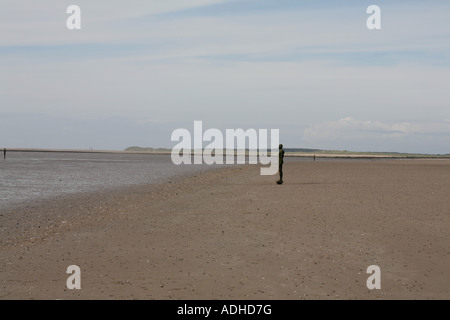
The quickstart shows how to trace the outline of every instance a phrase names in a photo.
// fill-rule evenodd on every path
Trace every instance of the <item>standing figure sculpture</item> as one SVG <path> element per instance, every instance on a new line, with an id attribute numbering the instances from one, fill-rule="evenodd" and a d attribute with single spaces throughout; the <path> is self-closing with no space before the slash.
<path id="1" fill-rule="evenodd" d="M 277 184 L 282 184 L 283 182 L 283 172 L 282 168 L 284 160 L 284 155 L 285 151 L 283 150 L 283 146 L 281 143 L 279 146 L 279 175 L 280 179 L 277 182 Z"/>

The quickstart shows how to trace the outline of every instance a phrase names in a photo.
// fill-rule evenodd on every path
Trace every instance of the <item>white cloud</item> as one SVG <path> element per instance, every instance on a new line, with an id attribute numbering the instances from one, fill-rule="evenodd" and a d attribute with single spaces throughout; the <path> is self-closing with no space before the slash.
<path id="1" fill-rule="evenodd" d="M 383 137 L 387 137 L 411 135 L 435 135 L 450 134 L 450 124 L 444 123 L 449 121 L 447 120 L 444 122 L 384 122 L 368 120 L 364 121 L 358 120 L 351 117 L 347 117 L 334 121 L 320 123 L 309 127 L 304 130 L 305 138 L 322 139 L 330 139 L 335 140 L 347 135 L 362 135 L 367 134 L 382 135 Z"/>
<path id="2" fill-rule="evenodd" d="M 102 1 L 78 0 L 77 4 L 82 8 L 82 30 L 70 33 L 65 26 L 66 13 L 65 9 L 70 2 L 63 3 L 49 0 L 34 1 L 18 0 L 4 0 L 0 14 L 0 37 L 3 45 L 52 45 L 90 43 L 105 43 L 124 44 L 136 42 L 141 43 L 159 43 L 177 40 L 177 48 L 170 48 L 169 56 L 177 52 L 185 56 L 215 54 L 266 54 L 275 52 L 288 54 L 292 51 L 312 54 L 316 53 L 381 52 L 388 50 L 416 50 L 419 45 L 422 50 L 438 51 L 450 47 L 449 41 L 443 41 L 449 34 L 449 28 L 442 28 L 442 22 L 448 18 L 447 5 L 426 8 L 433 14 L 424 14 L 422 6 L 416 4 L 409 7 L 406 15 L 404 5 L 389 5 L 384 7 L 389 14 L 383 15 L 383 32 L 369 32 L 365 26 L 366 12 L 358 6 L 328 9 L 322 8 L 299 10 L 278 10 L 274 12 L 251 12 L 230 17 L 210 16 L 180 16 L 176 18 L 155 17 L 159 14 L 231 1 L 229 0 L 171 0 L 135 1 L 130 5 L 122 0 Z"/>
<path id="3" fill-rule="evenodd" d="M 164 30 L 145 27 L 145 31 L 139 26 L 131 26 L 126 24 L 135 20 L 144 17 L 149 21 L 153 21 L 152 16 L 192 8 L 212 5 L 231 0 L 133 0 L 132 4 L 122 0 L 77 0 L 76 4 L 81 8 L 81 22 L 82 30 L 74 32 L 67 31 L 66 20 L 69 16 L 66 12 L 67 7 L 73 3 L 69 1 L 42 0 L 38 1 L 18 0 L 2 0 L 0 14 L 0 37 L 3 46 L 10 45 L 55 45 L 81 43 L 125 43 L 137 39 L 147 32 L 151 34 Z"/>
<path id="4" fill-rule="evenodd" d="M 303 141 L 308 141 L 309 144 L 331 146 L 340 146 L 345 149 L 365 149 L 365 151 L 394 151 L 417 152 L 444 153 L 450 152 L 443 147 L 450 142 L 450 125 L 446 121 L 434 122 L 398 122 L 386 121 L 360 120 L 350 117 L 346 117 L 335 121 L 325 122 L 314 125 L 304 129 Z"/>

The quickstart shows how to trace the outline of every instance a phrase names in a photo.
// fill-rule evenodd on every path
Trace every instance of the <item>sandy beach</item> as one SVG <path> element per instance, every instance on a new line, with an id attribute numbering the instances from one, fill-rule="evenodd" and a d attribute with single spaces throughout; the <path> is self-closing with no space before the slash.
<path id="1" fill-rule="evenodd" d="M 326 160 L 320 161 L 289 161 L 284 164 L 285 184 L 275 185 L 277 176 L 259 176 L 259 165 L 231 166 L 160 184 L 64 197 L 1 212 L 0 299 L 450 299 L 450 160 Z M 81 290 L 69 290 L 66 286 L 68 265 L 78 265 L 81 270 Z M 371 265 L 379 265 L 381 272 L 381 289 L 368 290 L 366 268 Z"/>

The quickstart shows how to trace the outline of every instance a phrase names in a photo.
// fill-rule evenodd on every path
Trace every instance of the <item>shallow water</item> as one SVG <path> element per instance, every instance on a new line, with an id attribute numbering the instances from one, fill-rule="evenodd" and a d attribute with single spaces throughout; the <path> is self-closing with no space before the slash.
<path id="1" fill-rule="evenodd" d="M 169 155 L 141 154 L 89 153 L 45 152 L 13 152 L 8 152 L 6 160 L 0 159 L 0 209 L 26 201 L 73 193 L 96 191 L 115 187 L 157 183 L 166 181 L 173 178 L 197 172 L 201 172 L 218 166 L 198 165 L 182 165 L 178 166 L 173 164 Z"/>

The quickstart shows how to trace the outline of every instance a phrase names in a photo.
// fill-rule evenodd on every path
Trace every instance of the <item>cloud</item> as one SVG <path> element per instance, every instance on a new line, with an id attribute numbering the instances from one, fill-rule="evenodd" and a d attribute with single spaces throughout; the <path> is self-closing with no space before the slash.
<path id="1" fill-rule="evenodd" d="M 367 148 L 376 148 L 371 151 L 398 151 L 417 152 L 448 153 L 448 150 L 444 150 L 442 147 L 450 142 L 450 125 L 447 121 L 429 122 L 401 122 L 365 120 L 360 120 L 350 117 L 346 117 L 335 121 L 320 123 L 311 126 L 304 129 L 303 141 L 307 141 L 314 144 L 320 144 L 330 146 L 350 146 L 350 148 L 365 148 L 366 152 Z M 435 149 L 438 144 L 440 149 Z M 428 144 L 432 143 L 432 148 Z"/>
<path id="2" fill-rule="evenodd" d="M 378 121 L 363 121 L 357 120 L 351 117 L 346 117 L 335 121 L 320 123 L 307 128 L 303 131 L 306 139 L 312 139 L 335 140 L 349 135 L 354 136 L 357 132 L 359 135 L 364 134 L 370 134 L 399 135 L 404 134 L 408 129 L 409 123 L 386 124 Z"/>
<path id="3" fill-rule="evenodd" d="M 421 123 L 403 122 L 384 122 L 368 120 L 364 121 L 358 120 L 351 117 L 346 117 L 335 121 L 320 123 L 309 127 L 304 130 L 304 134 L 306 138 L 321 139 L 328 139 L 335 140 L 348 135 L 380 135 L 387 138 L 411 135 L 435 135 L 450 134 L 450 125 L 444 122 L 448 122 L 448 120 L 441 122 L 425 122 Z"/>
<path id="4" fill-rule="evenodd" d="M 194 8 L 215 5 L 229 0 L 138 0 L 134 0 L 132 5 L 122 0 L 79 0 L 75 2 L 81 9 L 81 24 L 82 30 L 75 32 L 68 31 L 66 27 L 66 20 L 69 16 L 66 12 L 67 7 L 74 3 L 67 1 L 42 0 L 38 1 L 14 0 L 2 0 L 2 10 L 0 10 L 0 38 L 3 46 L 55 45 L 79 43 L 128 43 L 130 38 L 135 40 L 144 34 L 140 20 L 152 21 L 158 20 L 158 15 Z M 145 28 L 149 34 L 163 30 Z M 132 21 L 139 22 L 133 25 Z"/>
<path id="5" fill-rule="evenodd" d="M 131 7 L 122 1 L 77 1 L 82 10 L 82 30 L 75 32 L 66 31 L 65 22 L 67 15 L 63 4 L 47 0 L 36 2 L 9 0 L 0 13 L 0 36 L 3 46 L 27 46 L 32 55 L 34 46 L 49 46 L 93 44 L 116 45 L 112 49 L 129 58 L 137 54 L 149 58 L 192 58 L 225 59 L 302 60 L 336 60 L 352 64 L 362 62 L 367 64 L 384 62 L 395 63 L 414 60 L 424 62 L 428 60 L 449 63 L 448 52 L 450 45 L 445 39 L 449 36 L 448 28 L 441 28 L 441 21 L 447 20 L 447 5 L 426 8 L 434 14 L 423 14 L 423 7 L 417 3 L 409 6 L 406 15 L 404 6 L 385 5 L 383 32 L 370 34 L 365 26 L 366 11 L 357 6 L 339 8 L 326 4 L 319 8 L 304 7 L 300 5 L 295 8 L 281 6 L 275 12 L 259 11 L 258 6 L 246 1 L 231 1 L 232 4 L 246 3 L 253 9 L 238 14 L 223 16 L 216 13 L 167 15 L 160 14 L 198 8 L 230 2 L 222 0 L 205 0 L 135 1 Z M 76 59 L 80 53 L 76 49 L 61 53 Z M 133 50 L 135 44 L 147 44 L 145 49 Z M 120 50 L 120 46 L 131 46 L 125 50 Z"/>

